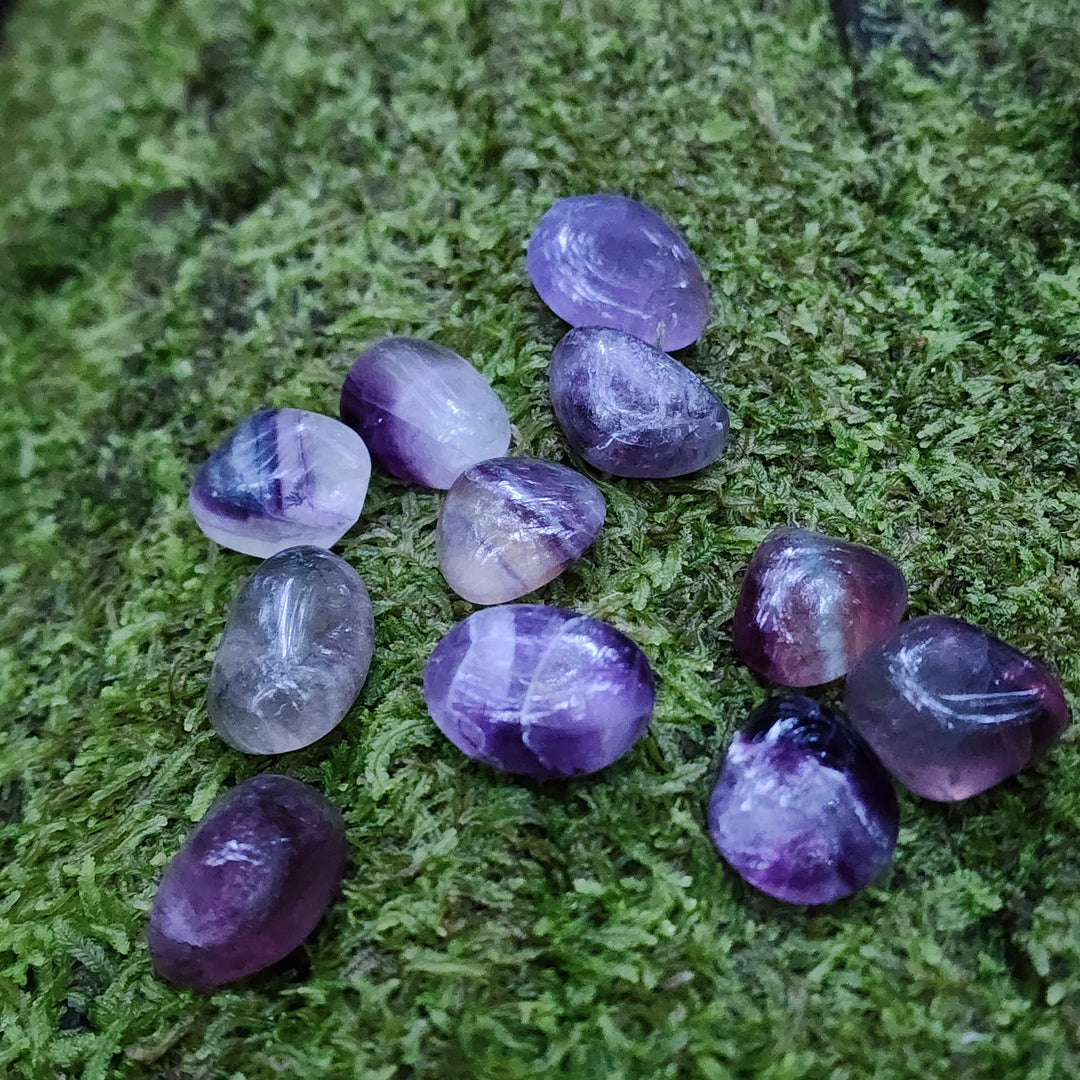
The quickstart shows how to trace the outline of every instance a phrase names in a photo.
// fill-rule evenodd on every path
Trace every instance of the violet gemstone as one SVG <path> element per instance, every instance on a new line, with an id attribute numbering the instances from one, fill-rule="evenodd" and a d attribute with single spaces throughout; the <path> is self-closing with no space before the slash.
<path id="1" fill-rule="evenodd" d="M 847 725 L 841 715 L 803 696 L 770 699 L 752 713 L 746 726 L 733 738 L 709 802 L 708 819 L 711 836 L 722 855 L 747 882 L 777 899 L 800 904 L 826 904 L 861 890 L 890 863 L 898 835 L 899 813 L 896 795 L 889 775 L 862 739 Z"/>
<path id="2" fill-rule="evenodd" d="M 694 472 L 716 461 L 724 449 L 728 431 L 728 411 L 720 399 L 689 369 L 665 353 L 622 331 L 595 327 L 573 329 L 555 346 L 549 371 L 551 399 L 556 416 L 572 449 L 596 468 L 622 477 L 663 478 Z"/>
<path id="3" fill-rule="evenodd" d="M 560 464 L 527 458 L 503 457 L 477 463 L 460 475 L 449 490 L 439 516 L 436 541 L 439 564 L 446 581 L 460 596 L 476 604 L 501 604 L 527 594 L 555 578 L 589 546 L 603 523 L 606 507 L 599 489 L 586 477 Z"/>
<path id="4" fill-rule="evenodd" d="M 363 437 L 378 468 L 393 478 L 433 488 L 447 489 L 464 469 L 478 461 L 506 454 L 512 435 L 506 409 L 483 376 L 463 357 L 435 343 L 404 337 L 393 337 L 376 343 L 358 357 L 345 379 L 340 398 L 341 419 Z"/>
<path id="5" fill-rule="evenodd" d="M 905 580 L 898 568 L 883 555 L 872 549 L 797 528 L 783 528 L 773 531 L 754 552 L 744 578 L 733 621 L 734 648 L 747 667 L 775 682 L 794 687 L 817 685 L 843 676 L 869 646 L 890 633 L 901 619 L 908 598 Z"/>
<path id="6" fill-rule="evenodd" d="M 670 352 L 695 342 L 709 320 L 709 292 L 696 261 L 682 235 L 649 206 L 616 194 L 594 194 L 560 199 L 542 217 L 530 239 L 527 254 L 528 273 L 542 300 L 560 317 L 574 326 L 601 326 L 619 329 Z"/>
<path id="7" fill-rule="evenodd" d="M 239 979 L 276 963 L 298 947 L 316 926 L 339 887 L 346 860 L 345 826 L 338 812 L 317 789 L 285 776 L 268 774 L 252 778 L 226 793 L 216 802 L 166 868 L 152 907 L 148 932 L 149 951 L 155 971 L 164 979 L 194 989 L 209 989 Z"/>
<path id="8" fill-rule="evenodd" d="M 1071 718 L 1060 684 L 1043 665 L 977 627 L 952 617 L 919 617 L 899 626 L 889 637 L 869 648 L 847 676 L 845 704 L 854 725 L 877 753 L 887 768 L 913 792 L 938 801 L 959 801 L 986 790 L 1040 757 L 1057 741 Z"/>
<path id="9" fill-rule="evenodd" d="M 364 503 L 372 470 L 368 450 L 355 432 L 331 417 L 303 410 L 286 408 L 259 412 L 242 421 L 201 467 L 189 495 L 189 505 L 200 528 L 211 540 L 237 551 L 263 558 L 303 543 L 326 548 L 333 546 L 358 519 Z"/>
<path id="10" fill-rule="evenodd" d="M 424 670 L 424 695 L 430 714 L 441 731 L 463 753 L 506 772 L 545 779 L 566 778 L 595 772 L 617 760 L 646 731 L 655 699 L 654 677 L 644 654 L 630 639 L 604 622 L 567 610 L 539 605 L 512 604 L 479 610 L 457 625 L 437 644 Z"/>
<path id="11" fill-rule="evenodd" d="M 214 663 L 208 689 L 208 709 L 213 726 L 230 745 L 247 753 L 276 754 L 303 748 L 324 736 L 342 720 L 365 682 L 373 651 L 373 619 L 371 603 L 361 578 L 346 561 L 320 548 L 300 547 L 284 551 L 263 562 L 245 583 L 233 605 Z"/>

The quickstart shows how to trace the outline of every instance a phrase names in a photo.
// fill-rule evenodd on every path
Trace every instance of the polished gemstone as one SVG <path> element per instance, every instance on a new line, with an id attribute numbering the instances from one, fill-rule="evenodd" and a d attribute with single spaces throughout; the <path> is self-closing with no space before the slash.
<path id="1" fill-rule="evenodd" d="M 877 876 L 891 861 L 898 834 L 898 803 L 890 777 L 869 748 L 838 713 L 802 696 L 772 698 L 752 713 L 745 727 L 734 736 L 708 804 L 708 821 L 712 837 L 722 855 L 747 882 L 777 899 L 800 904 L 826 904 L 859 891 Z"/>
<path id="2" fill-rule="evenodd" d="M 265 561 L 247 580 L 233 604 L 211 673 L 207 700 L 211 722 L 220 735 L 236 749 L 255 754 L 277 754 L 303 748 L 324 736 L 342 720 L 366 680 L 373 649 L 373 618 L 370 600 L 361 578 L 349 564 L 332 553 L 313 547 L 297 547 L 281 552 Z"/>
<path id="3" fill-rule="evenodd" d="M 215 803 L 166 868 L 152 906 L 148 934 L 150 956 L 156 973 L 171 982 L 197 989 L 210 989 L 265 969 L 295 950 L 315 927 L 339 888 L 346 860 L 345 826 L 337 810 L 315 788 L 285 776 L 270 774 L 255 777 L 230 790 Z"/>
<path id="4" fill-rule="evenodd" d="M 368 450 L 355 432 L 331 417 L 303 410 L 286 408 L 259 412 L 243 420 L 201 467 L 189 495 L 189 505 L 201 530 L 212 540 L 231 549 L 262 558 L 303 543 L 326 548 L 333 546 L 358 519 L 364 503 L 372 470 Z"/>
<path id="5" fill-rule="evenodd" d="M 847 675 L 845 701 L 851 720 L 893 774 L 915 793 L 939 801 L 959 801 L 988 789 L 1041 757 L 1060 737 L 1071 717 L 1061 686 L 1043 665 L 979 628 L 956 618 L 929 615 L 902 624 L 887 638 L 870 647 Z"/>
<path id="6" fill-rule="evenodd" d="M 573 326 L 603 326 L 622 330 L 670 352 L 697 341 L 709 319 L 709 292 L 698 265 L 683 236 L 649 206 L 617 194 L 593 194 L 560 199 L 542 216 L 528 243 L 527 258 L 528 273 L 542 300 L 560 317 Z"/>
<path id="7" fill-rule="evenodd" d="M 436 543 L 439 565 L 448 584 L 462 597 L 478 604 L 500 604 L 521 597 L 554 579 L 592 543 L 605 518 L 605 502 L 597 486 L 579 473 L 560 464 L 528 458 L 501 457 L 474 464 L 459 476 L 447 494 L 438 520 Z"/>
<path id="8" fill-rule="evenodd" d="M 644 654 L 629 638 L 604 622 L 567 610 L 539 605 L 513 604 L 481 609 L 457 625 L 437 644 L 424 670 L 424 697 L 435 724 L 461 752 L 506 772 L 547 779 L 564 778 L 596 772 L 621 757 L 646 730 L 655 700 L 654 676 Z"/>
<path id="9" fill-rule="evenodd" d="M 506 454 L 512 433 L 505 408 L 484 377 L 465 359 L 437 343 L 404 337 L 392 337 L 376 343 L 358 357 L 345 379 L 340 399 L 341 418 L 364 438 L 378 469 L 394 478 L 432 488 L 447 489 L 464 469 L 478 461 Z"/>
<path id="10" fill-rule="evenodd" d="M 571 447 L 595 468 L 623 477 L 660 478 L 695 472 L 717 460 L 725 447 L 729 416 L 723 403 L 693 372 L 665 353 L 622 331 L 595 327 L 572 329 L 555 348 L 550 367 L 550 394 L 555 413 Z"/>
<path id="11" fill-rule="evenodd" d="M 733 639 L 736 652 L 748 667 L 776 683 L 797 688 L 824 683 L 844 675 L 869 645 L 890 633 L 901 620 L 908 594 L 903 574 L 887 557 L 869 548 L 798 528 L 783 528 L 773 531 L 754 552 L 744 578 L 733 621 Z"/>

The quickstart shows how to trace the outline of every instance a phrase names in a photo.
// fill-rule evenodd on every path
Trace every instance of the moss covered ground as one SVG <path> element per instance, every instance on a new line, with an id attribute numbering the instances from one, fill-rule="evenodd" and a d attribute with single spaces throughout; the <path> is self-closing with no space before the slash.
<path id="1" fill-rule="evenodd" d="M 896 864 L 864 894 L 821 910 L 784 906 L 748 889 L 719 862 L 701 824 L 709 776 L 734 727 L 769 691 L 733 659 L 729 624 L 744 563 L 768 529 L 788 521 L 875 545 L 896 557 L 911 583 L 911 613 L 947 612 L 980 624 L 1052 664 L 1075 706 L 1080 688 L 1080 66 L 1080 7 L 1075 0 L 993 0 L 983 22 L 924 3 L 867 23 L 845 52 L 823 0 L 418 0 L 126 0 L 22 0 L 6 24 L 0 62 L 0 472 L 4 548 L 0 590 L 0 1076 L 16 1078 L 515 1080 L 522 1078 L 1063 1078 L 1080 1071 L 1080 763 L 1072 733 L 1040 767 L 964 805 L 941 806 L 904 794 Z M 569 461 L 546 397 L 545 363 L 563 328 L 527 285 L 522 247 L 538 217 L 557 196 L 614 189 L 650 201 L 684 229 L 713 287 L 715 319 L 684 359 L 728 401 L 735 426 L 727 459 L 697 476 L 657 483 L 599 479 L 610 506 L 607 528 L 579 566 L 536 595 L 610 620 L 643 644 L 662 681 L 652 734 L 598 778 L 556 787 L 519 783 L 465 762 L 431 726 L 418 679 L 432 643 L 471 607 L 450 595 L 435 566 L 432 532 L 440 496 L 376 479 L 362 520 L 338 548 L 364 575 L 377 609 L 377 651 L 363 695 L 338 731 L 312 748 L 271 761 L 231 752 L 208 728 L 205 681 L 230 600 L 255 562 L 206 542 L 185 508 L 192 471 L 237 420 L 261 405 L 335 411 L 340 380 L 361 346 L 388 332 L 433 337 L 476 361 L 510 408 L 517 451 Z M 352 859 L 342 896 L 299 957 L 237 987 L 198 997 L 155 981 L 141 936 L 159 872 L 220 790 L 267 769 L 317 784 L 346 814 Z"/>

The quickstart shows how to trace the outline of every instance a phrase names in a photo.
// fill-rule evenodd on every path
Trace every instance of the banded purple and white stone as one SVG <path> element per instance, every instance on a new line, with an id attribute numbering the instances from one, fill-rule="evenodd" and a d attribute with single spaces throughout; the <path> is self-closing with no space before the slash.
<path id="1" fill-rule="evenodd" d="M 821 684 L 843 676 L 870 645 L 889 634 L 901 620 L 907 601 L 906 581 L 898 568 L 885 556 L 869 548 L 798 528 L 774 529 L 755 551 L 746 572 L 735 611 L 732 629 L 735 650 L 748 667 L 774 682 L 795 687 Z"/>
<path id="2" fill-rule="evenodd" d="M 853 723 L 890 771 L 913 792 L 936 801 L 959 801 L 986 790 L 1042 757 L 1060 737 L 1070 720 L 1070 711 L 1059 683 L 1043 665 L 979 628 L 954 617 L 930 616 L 909 620 L 866 651 L 847 676 L 845 704 Z"/>
<path id="3" fill-rule="evenodd" d="M 432 719 L 449 740 L 466 755 L 506 772 L 544 779 L 560 779 L 596 772 L 622 756 L 647 729 L 655 698 L 655 680 L 644 654 L 630 639 L 606 623 L 571 611 L 542 605 L 511 604 L 479 610 L 454 627 L 436 646 L 424 669 L 424 696 Z"/>
<path id="4" fill-rule="evenodd" d="M 699 338 L 709 319 L 709 294 L 702 273 L 683 236 L 649 206 L 617 194 L 591 194 L 560 199 L 545 213 L 529 239 L 526 268 L 542 301 L 571 326 L 603 326 L 622 330 L 668 352 L 685 347 Z"/>
<path id="5" fill-rule="evenodd" d="M 486 380 L 465 358 L 436 343 L 405 337 L 392 337 L 374 344 L 357 358 L 346 378 L 341 393 L 340 408 L 342 420 L 362 436 L 377 467 L 391 477 L 431 488 L 448 489 L 463 470 L 478 461 L 506 454 L 512 434 L 506 409 Z"/>
<path id="6" fill-rule="evenodd" d="M 554 579 L 592 543 L 604 520 L 606 504 L 597 486 L 578 472 L 556 463 L 527 458 L 503 457 L 480 462 L 464 471 L 450 487 L 439 516 L 435 542 L 439 564 L 447 583 L 462 597 L 476 604 L 499 604 L 519 598 Z"/>
<path id="7" fill-rule="evenodd" d="M 838 713 L 802 696 L 771 698 L 751 714 L 746 726 L 733 737 L 708 805 L 708 823 L 713 840 L 721 854 L 748 883 L 779 900 L 803 904 L 826 904 L 859 891 L 890 863 L 898 835 L 899 814 L 897 798 L 890 777 L 872 751 Z"/>
<path id="8" fill-rule="evenodd" d="M 303 410 L 284 408 L 258 412 L 242 421 L 201 467 L 189 494 L 189 505 L 201 530 L 212 540 L 228 548 L 265 559 L 286 548 L 306 544 L 329 549 L 357 522 L 365 500 L 372 467 L 367 449 L 357 434 L 334 418 Z"/>

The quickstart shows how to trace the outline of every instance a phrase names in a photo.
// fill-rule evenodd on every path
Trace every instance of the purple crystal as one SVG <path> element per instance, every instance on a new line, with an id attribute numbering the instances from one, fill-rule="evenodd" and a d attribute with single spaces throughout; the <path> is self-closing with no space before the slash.
<path id="1" fill-rule="evenodd" d="M 901 619 L 908 595 L 903 574 L 889 559 L 872 549 L 797 528 L 783 528 L 773 531 L 754 552 L 744 578 L 733 621 L 733 638 L 736 652 L 748 667 L 776 683 L 797 687 L 824 683 L 843 676 L 870 645 L 889 634 Z"/>
<path id="2" fill-rule="evenodd" d="M 246 582 L 233 605 L 215 659 L 208 690 L 208 709 L 213 726 L 230 745 L 247 753 L 272 754 L 300 749 L 323 737 L 341 721 L 364 684 L 372 655 L 374 629 L 371 603 L 361 578 L 344 560 L 320 548 L 299 547 L 281 552 L 262 563 Z"/>
<path id="3" fill-rule="evenodd" d="M 558 464 L 529 458 L 502 457 L 478 463 L 460 475 L 447 493 L 438 521 L 436 544 L 440 568 L 449 585 L 462 597 L 478 604 L 501 604 L 527 594 L 554 579 L 589 546 L 603 523 L 606 506 L 598 487 L 576 471 Z"/>
<path id="4" fill-rule="evenodd" d="M 438 489 L 448 489 L 460 473 L 475 462 L 505 454 L 512 436 L 506 410 L 486 380 L 468 361 L 446 348 L 431 342 L 396 336 L 376 343 L 358 357 L 345 379 L 339 405 L 343 421 L 362 435 L 378 468 L 396 479 Z"/>
<path id="5" fill-rule="evenodd" d="M 869 748 L 838 714 L 801 695 L 770 699 L 752 713 L 745 728 L 734 737 L 709 801 L 708 816 L 711 835 L 722 855 L 747 882 L 777 899 L 800 904 L 825 904 L 859 891 L 890 863 L 897 838 L 899 817 L 897 798 L 888 774 Z"/>
<path id="6" fill-rule="evenodd" d="M 436 646 L 424 670 L 424 694 L 429 712 L 442 732 L 463 753 L 506 772 L 541 778 L 563 778 L 595 772 L 621 757 L 646 730 L 655 700 L 654 676 L 643 653 L 630 639 L 606 623 L 567 610 L 539 605 L 514 604 L 481 609 L 457 625 Z"/>
<path id="7" fill-rule="evenodd" d="M 189 494 L 189 504 L 198 525 L 211 540 L 236 551 L 265 558 L 289 547 L 303 544 L 331 548 L 358 519 L 364 503 L 371 472 L 370 456 L 361 439 L 345 425 L 327 416 L 298 409 L 286 408 L 259 412 L 242 421 L 201 467 Z"/>
<path id="8" fill-rule="evenodd" d="M 959 801 L 986 790 L 1040 757 L 1057 741 L 1071 718 L 1061 687 L 1045 667 L 1004 642 L 959 619 L 931 615 L 914 619 L 898 627 L 889 637 L 870 647 L 847 676 L 845 702 L 853 724 L 877 753 L 887 768 L 913 792 L 938 801 Z"/>
<path id="9" fill-rule="evenodd" d="M 559 199 L 542 217 L 528 243 L 527 264 L 529 275 L 541 299 L 560 317 L 573 326 L 600 326 L 618 329 L 672 352 L 696 341 L 710 318 L 708 288 L 684 238 L 651 207 L 617 194 L 595 194 Z"/>
<path id="10" fill-rule="evenodd" d="M 318 790 L 288 777 L 268 773 L 249 780 L 228 792 L 217 801 L 166 868 L 151 910 L 148 934 L 149 950 L 156 974 L 172 982 L 196 989 L 209 989 L 252 974 L 284 958 L 302 943 L 319 921 L 341 883 L 346 857 L 344 823 L 336 810 Z"/>
<path id="11" fill-rule="evenodd" d="M 695 472 L 718 459 L 726 442 L 729 416 L 724 405 L 693 372 L 665 353 L 622 331 L 595 327 L 573 329 L 556 345 L 550 367 L 550 394 L 555 413 L 571 447 L 595 468 L 623 477 L 660 478 Z"/>

